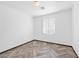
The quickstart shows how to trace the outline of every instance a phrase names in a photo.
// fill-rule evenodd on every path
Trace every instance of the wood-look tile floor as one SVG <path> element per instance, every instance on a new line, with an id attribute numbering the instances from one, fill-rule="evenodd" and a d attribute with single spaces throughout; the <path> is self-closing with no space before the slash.
<path id="1" fill-rule="evenodd" d="M 13 49 L 11 49 L 5 52 L 0 54 L 0 58 L 77 58 L 76 54 L 75 53 L 72 48 L 73 47 L 70 47 L 62 45 L 51 43 L 49 43 L 41 41 L 33 40 L 35 41 L 30 42 L 20 46 Z"/>

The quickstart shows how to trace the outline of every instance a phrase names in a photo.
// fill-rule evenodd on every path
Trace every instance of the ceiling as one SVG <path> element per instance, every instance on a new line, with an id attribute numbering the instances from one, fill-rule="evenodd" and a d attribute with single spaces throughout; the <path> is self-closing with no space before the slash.
<path id="1" fill-rule="evenodd" d="M 44 15 L 50 13 L 56 12 L 64 9 L 71 8 L 73 4 L 73 2 L 71 1 L 42 1 L 40 2 L 40 6 L 37 7 L 33 5 L 33 1 L 12 1 L 14 2 L 10 1 L 2 1 L 1 0 L 0 5 L 4 5 L 8 7 L 13 8 L 20 11 L 27 13 L 32 16 L 37 16 Z M 41 8 L 42 8 L 42 9 L 41 10 Z"/>

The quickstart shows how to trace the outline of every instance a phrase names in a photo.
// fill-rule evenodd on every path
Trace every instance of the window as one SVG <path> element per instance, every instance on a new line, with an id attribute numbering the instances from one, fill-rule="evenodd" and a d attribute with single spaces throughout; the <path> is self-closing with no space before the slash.
<path id="1" fill-rule="evenodd" d="M 55 32 L 55 18 L 44 18 L 43 21 L 43 33 L 46 34 L 54 34 Z"/>

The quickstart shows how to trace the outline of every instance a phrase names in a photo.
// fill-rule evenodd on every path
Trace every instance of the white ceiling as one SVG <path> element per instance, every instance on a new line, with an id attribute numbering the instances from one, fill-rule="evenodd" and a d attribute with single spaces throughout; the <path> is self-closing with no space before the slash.
<path id="1" fill-rule="evenodd" d="M 37 7 L 33 5 L 33 2 L 31 1 L 12 1 L 14 2 L 10 1 L 12 2 L 9 1 L 5 2 L 3 0 L 3 3 L 1 0 L 0 5 L 5 5 L 5 6 L 13 8 L 23 12 L 27 13 L 32 16 L 36 16 L 43 15 L 50 13 L 56 12 L 64 9 L 71 8 L 73 4 L 73 2 L 69 1 L 41 1 L 40 3 L 41 5 Z M 45 9 L 41 9 L 40 7 L 45 7 Z"/>

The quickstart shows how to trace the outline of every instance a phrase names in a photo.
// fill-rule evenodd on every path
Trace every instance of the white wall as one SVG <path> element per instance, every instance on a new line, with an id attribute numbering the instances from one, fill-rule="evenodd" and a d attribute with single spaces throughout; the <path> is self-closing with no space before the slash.
<path id="1" fill-rule="evenodd" d="M 61 44 L 72 45 L 71 40 L 72 42 L 72 9 L 71 8 L 69 9 L 58 12 L 46 15 L 34 17 L 33 20 L 34 18 L 34 38 L 40 40 L 51 42 L 57 43 Z M 51 16 L 51 18 L 56 18 L 55 24 L 56 26 L 56 33 L 52 35 L 46 35 L 42 33 L 42 22 L 43 18 L 47 18 L 48 17 Z"/>
<path id="2" fill-rule="evenodd" d="M 73 8 L 73 17 L 72 24 L 73 28 L 72 26 L 73 32 L 72 30 L 73 37 L 72 35 L 73 39 L 73 47 L 79 57 L 79 2 L 75 2 Z"/>
<path id="3" fill-rule="evenodd" d="M 32 34 L 33 36 L 32 32 L 33 28 L 32 30 L 32 19 L 29 15 L 19 11 L 19 10 L 14 9 L 10 7 L 8 7 L 4 5 L 0 5 L 0 52 L 1 52 L 14 47 L 24 43 L 32 40 L 33 38 Z"/>

